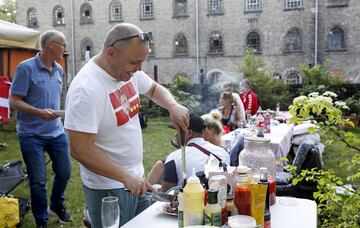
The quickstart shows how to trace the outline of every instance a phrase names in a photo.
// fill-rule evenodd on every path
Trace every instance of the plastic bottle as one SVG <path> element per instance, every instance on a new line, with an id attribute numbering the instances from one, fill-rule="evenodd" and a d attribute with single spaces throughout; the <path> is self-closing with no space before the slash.
<path id="1" fill-rule="evenodd" d="M 178 198 L 178 227 L 184 227 L 184 222 L 183 205 L 183 188 L 181 187 L 179 191 Z"/>
<path id="2" fill-rule="evenodd" d="M 183 199 L 184 205 L 183 209 L 184 213 L 184 226 L 198 225 L 202 225 L 204 220 L 204 189 L 200 183 L 200 182 L 199 178 L 195 175 L 195 170 L 193 167 L 192 174 L 187 180 L 187 183 L 183 191 Z"/>
<path id="3" fill-rule="evenodd" d="M 218 202 L 218 198 L 217 200 L 218 195 L 218 191 L 214 189 L 209 189 L 208 192 L 208 202 L 205 208 L 204 219 L 205 220 L 204 225 L 207 225 L 221 227 L 222 223 L 221 208 Z"/>
<path id="4" fill-rule="evenodd" d="M 271 131 L 271 126 L 270 128 L 271 124 L 270 116 L 269 112 L 267 112 L 264 117 L 264 133 L 270 133 Z"/>
<path id="5" fill-rule="evenodd" d="M 222 225 L 224 225 L 226 221 L 227 214 L 225 204 L 226 204 L 227 192 L 227 178 L 223 175 L 215 175 L 209 178 L 209 189 L 214 189 L 218 191 L 218 203 L 222 209 Z"/>
<path id="6" fill-rule="evenodd" d="M 239 215 L 246 215 L 251 216 L 251 192 L 248 181 L 248 176 L 247 172 L 248 168 L 245 166 L 238 166 L 237 168 L 237 172 L 235 188 L 234 203 L 238 210 Z"/>
<path id="7" fill-rule="evenodd" d="M 268 181 L 267 172 L 267 168 L 263 167 L 261 167 L 260 170 L 260 182 L 259 184 L 267 185 L 266 199 L 264 215 L 264 228 L 271 228 L 271 220 L 270 203 L 270 186 Z"/>
<path id="8" fill-rule="evenodd" d="M 257 135 L 259 137 L 264 137 L 264 118 L 262 114 L 262 110 L 261 107 L 259 107 L 256 119 L 256 123 Z"/>

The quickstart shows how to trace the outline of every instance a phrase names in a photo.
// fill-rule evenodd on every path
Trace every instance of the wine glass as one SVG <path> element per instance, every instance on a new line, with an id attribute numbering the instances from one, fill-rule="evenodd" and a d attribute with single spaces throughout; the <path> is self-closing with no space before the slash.
<path id="1" fill-rule="evenodd" d="M 104 228 L 119 228 L 120 212 L 118 201 L 118 198 L 113 196 L 108 196 L 110 197 L 104 197 L 102 200 L 101 214 L 102 226 Z"/>

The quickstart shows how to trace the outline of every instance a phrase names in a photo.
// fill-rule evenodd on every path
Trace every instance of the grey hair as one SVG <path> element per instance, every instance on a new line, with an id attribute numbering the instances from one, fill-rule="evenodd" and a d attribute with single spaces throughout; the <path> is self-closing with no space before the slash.
<path id="1" fill-rule="evenodd" d="M 55 30 L 50 30 L 46 31 L 41 35 L 40 40 L 40 44 L 42 49 L 44 49 L 44 48 L 49 42 L 54 40 L 56 38 L 61 37 L 65 37 L 64 34 L 59 31 Z"/>
<path id="2" fill-rule="evenodd" d="M 144 32 L 139 28 L 139 27 L 133 24 L 127 23 L 120 23 L 111 28 L 109 32 L 108 32 L 103 44 L 103 51 L 107 50 L 116 40 L 127 37 L 137 35 Z M 121 46 L 122 44 L 131 42 L 131 40 L 123 40 L 125 41 L 120 41 L 116 42 L 116 46 Z"/>
<path id="3" fill-rule="evenodd" d="M 241 86 L 246 88 L 250 88 L 251 86 L 251 82 L 249 80 L 245 79 L 241 81 Z"/>

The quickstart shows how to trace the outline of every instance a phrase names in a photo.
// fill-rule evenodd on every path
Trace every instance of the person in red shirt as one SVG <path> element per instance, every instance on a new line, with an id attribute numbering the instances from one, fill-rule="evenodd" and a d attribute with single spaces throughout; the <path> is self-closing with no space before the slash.
<path id="1" fill-rule="evenodd" d="M 258 99 L 256 94 L 250 89 L 251 85 L 251 83 L 249 80 L 245 79 L 240 82 L 240 86 L 241 92 L 239 93 L 241 100 L 243 103 L 246 113 L 247 114 L 255 115 L 257 113 L 258 107 Z"/>

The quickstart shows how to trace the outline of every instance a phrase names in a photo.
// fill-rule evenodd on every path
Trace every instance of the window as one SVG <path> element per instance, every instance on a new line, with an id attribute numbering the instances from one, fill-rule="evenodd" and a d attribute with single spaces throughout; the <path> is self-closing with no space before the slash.
<path id="1" fill-rule="evenodd" d="M 34 8 L 29 8 L 27 12 L 27 21 L 28 27 L 37 27 L 39 26 L 38 21 L 37 14 L 37 10 Z"/>
<path id="2" fill-rule="evenodd" d="M 260 51 L 261 50 L 260 47 L 260 36 L 258 32 L 253 31 L 249 33 L 248 32 L 247 39 L 247 47 L 253 49 L 253 50 L 255 53 Z"/>
<path id="3" fill-rule="evenodd" d="M 58 5 L 56 6 L 55 6 L 53 10 L 54 22 L 54 26 L 63 25 L 65 24 L 64 12 L 64 8 L 62 6 Z"/>
<path id="4" fill-rule="evenodd" d="M 141 0 L 140 4 L 141 6 L 141 19 L 153 19 L 154 17 L 153 1 L 151 0 Z"/>
<path id="5" fill-rule="evenodd" d="M 177 34 L 175 37 L 174 45 L 175 47 L 175 55 L 186 55 L 188 54 L 187 41 L 185 36 L 181 34 Z"/>
<path id="6" fill-rule="evenodd" d="M 208 13 L 213 15 L 219 14 L 223 14 L 223 0 L 208 0 Z"/>
<path id="7" fill-rule="evenodd" d="M 83 3 L 80 8 L 80 23 L 83 24 L 89 24 L 93 23 L 93 14 L 91 5 L 88 3 Z"/>
<path id="8" fill-rule="evenodd" d="M 303 5 L 302 0 L 285 0 L 285 9 L 299 9 L 303 7 Z"/>
<path id="9" fill-rule="evenodd" d="M 187 16 L 187 0 L 175 0 L 174 5 L 174 17 L 180 17 Z"/>
<path id="10" fill-rule="evenodd" d="M 328 0 L 328 7 L 344 7 L 348 6 L 348 4 L 349 0 Z"/>
<path id="11" fill-rule="evenodd" d="M 84 38 L 81 43 L 81 56 L 82 60 L 88 61 L 93 55 L 94 54 L 93 45 L 93 44 L 90 38 Z"/>
<path id="12" fill-rule="evenodd" d="M 110 3 L 110 21 L 113 22 L 118 21 L 122 21 L 122 7 L 120 2 L 116 0 Z"/>
<path id="13" fill-rule="evenodd" d="M 285 74 L 284 79 L 285 83 L 289 85 L 298 85 L 303 83 L 303 79 L 300 73 L 295 70 L 294 68 L 289 68 L 291 69 L 287 69 Z"/>
<path id="14" fill-rule="evenodd" d="M 213 32 L 210 37 L 210 48 L 209 52 L 213 54 L 215 53 L 221 53 L 223 52 L 223 48 L 222 37 L 220 33 L 218 32 Z"/>
<path id="15" fill-rule="evenodd" d="M 285 37 L 285 51 L 300 51 L 302 48 L 302 39 L 300 31 L 296 28 L 291 28 L 288 32 Z"/>
<path id="16" fill-rule="evenodd" d="M 336 27 L 329 32 L 328 37 L 328 48 L 329 50 L 340 49 L 344 49 L 345 47 L 345 43 L 344 32 L 342 28 Z"/>
<path id="17" fill-rule="evenodd" d="M 245 12 L 256 12 L 261 11 L 261 0 L 245 0 Z"/>

